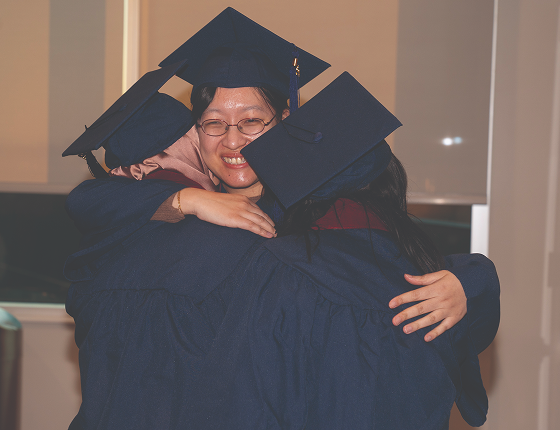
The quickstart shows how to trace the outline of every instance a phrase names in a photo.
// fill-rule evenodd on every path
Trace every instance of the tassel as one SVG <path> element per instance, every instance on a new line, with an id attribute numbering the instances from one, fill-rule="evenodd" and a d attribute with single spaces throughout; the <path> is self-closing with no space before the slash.
<path id="1" fill-rule="evenodd" d="M 294 49 L 292 53 L 293 57 L 293 63 L 291 69 L 290 67 L 289 97 L 290 113 L 292 113 L 299 108 L 299 92 L 298 83 L 300 72 L 298 61 L 299 53 L 296 46 L 294 44 Z"/>
<path id="2" fill-rule="evenodd" d="M 96 158 L 90 150 L 88 152 L 78 155 L 85 160 L 86 160 L 89 170 L 93 177 L 97 179 L 101 178 L 105 178 L 110 177 L 108 173 L 98 162 Z"/>

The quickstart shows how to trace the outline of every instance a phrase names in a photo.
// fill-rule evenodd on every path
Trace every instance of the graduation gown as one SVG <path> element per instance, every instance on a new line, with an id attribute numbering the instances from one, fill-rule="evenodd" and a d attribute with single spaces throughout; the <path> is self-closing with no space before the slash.
<path id="1" fill-rule="evenodd" d="M 85 234 L 84 248 L 68 260 L 67 275 L 77 281 L 71 286 L 67 302 L 67 311 L 76 320 L 76 342 L 80 349 L 80 367 L 82 382 L 83 404 L 70 429 L 212 428 L 206 426 L 207 416 L 203 414 L 217 397 L 205 395 L 207 373 L 204 366 L 214 363 L 212 370 L 229 368 L 232 351 L 248 352 L 241 347 L 249 337 L 229 337 L 234 343 L 226 352 L 221 341 L 225 329 L 241 330 L 247 316 L 247 283 L 241 281 L 250 258 L 263 239 L 247 231 L 211 225 L 190 216 L 175 225 L 148 220 L 161 203 L 184 185 L 163 181 L 133 181 L 121 178 L 89 181 L 70 196 L 71 213 Z M 469 319 L 462 322 L 463 329 L 470 333 L 489 324 L 486 310 L 487 294 L 495 295 L 497 279 L 492 265 L 482 257 L 456 256 L 449 261 L 457 264 L 452 267 L 465 287 L 472 285 L 470 300 L 483 307 L 469 307 Z M 400 279 L 399 287 L 383 298 L 386 305 L 392 297 L 413 287 Z M 494 334 L 472 335 L 483 347 Z M 248 403 L 262 404 L 260 398 L 248 396 Z M 221 364 L 216 350 L 225 352 Z M 231 428 L 222 422 L 215 428 Z M 202 405 L 195 411 L 187 405 Z M 198 427 L 194 426 L 195 419 L 202 419 Z M 233 374 L 245 374 L 239 368 Z M 255 380 L 247 377 L 247 385 Z"/>
<path id="2" fill-rule="evenodd" d="M 477 320 L 465 318 L 452 329 L 428 344 L 422 339 L 429 328 L 407 336 L 390 321 L 400 310 L 392 310 L 387 305 L 392 298 L 411 289 L 402 275 L 419 273 L 400 253 L 387 232 L 362 228 L 321 230 L 319 243 L 309 263 L 303 238 L 286 237 L 268 241 L 256 252 L 236 289 L 237 293 L 221 325 L 185 407 L 184 422 L 197 429 L 447 429 L 452 405 L 455 401 L 463 417 L 471 425 L 479 426 L 486 420 L 487 398 L 481 379 L 477 355 L 490 343 L 497 331 L 499 316 L 499 285 L 492 263 L 481 255 L 470 257 L 471 268 L 483 283 L 492 286 L 478 299 L 482 308 Z"/>
<path id="3" fill-rule="evenodd" d="M 76 322 L 75 340 L 79 348 L 79 359 L 82 393 L 82 402 L 79 412 L 70 426 L 70 430 L 177 429 L 192 428 L 179 421 L 179 413 L 187 402 L 187 394 L 192 389 L 191 378 L 197 375 L 235 292 L 229 279 L 236 276 L 236 270 L 245 268 L 249 256 L 264 239 L 247 231 L 212 225 L 190 216 L 176 224 L 162 223 L 123 245 L 118 245 L 92 279 L 72 283 L 67 298 L 66 309 Z"/>

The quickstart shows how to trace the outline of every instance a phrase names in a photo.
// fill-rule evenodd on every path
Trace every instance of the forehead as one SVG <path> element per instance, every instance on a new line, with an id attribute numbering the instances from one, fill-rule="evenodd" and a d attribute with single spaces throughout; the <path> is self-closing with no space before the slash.
<path id="1" fill-rule="evenodd" d="M 265 114 L 271 110 L 257 89 L 253 87 L 229 88 L 224 88 L 218 87 L 216 91 L 214 98 L 204 113 L 204 115 L 211 113 L 233 114 L 238 113 L 243 113 L 247 111 L 261 111 Z"/>

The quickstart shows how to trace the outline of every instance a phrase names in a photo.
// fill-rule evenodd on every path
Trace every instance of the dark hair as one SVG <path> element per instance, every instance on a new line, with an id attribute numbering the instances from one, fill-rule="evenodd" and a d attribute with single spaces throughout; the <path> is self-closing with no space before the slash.
<path id="1" fill-rule="evenodd" d="M 197 88 L 191 95 L 192 113 L 193 119 L 198 122 L 204 112 L 208 107 L 214 98 L 217 87 L 207 86 Z M 272 88 L 264 87 L 254 87 L 256 91 L 260 94 L 268 106 L 275 115 L 277 120 L 281 121 L 284 110 L 288 109 L 287 98 L 280 92 Z"/>
<path id="2" fill-rule="evenodd" d="M 289 208 L 284 216 L 284 221 L 278 228 L 278 236 L 293 234 L 304 236 L 309 258 L 313 248 L 310 233 L 315 235 L 314 248 L 318 245 L 319 235 L 312 228 L 317 220 L 326 214 L 337 199 L 342 197 L 350 199 L 364 206 L 364 211 L 369 210 L 375 213 L 385 225 L 398 244 L 400 250 L 423 274 L 443 269 L 444 265 L 443 257 L 429 238 L 411 218 L 408 213 L 406 197 L 407 187 L 407 178 L 404 168 L 398 159 L 393 155 L 389 165 L 383 173 L 361 190 L 351 192 L 343 191 L 335 197 L 324 201 L 304 200 Z"/>

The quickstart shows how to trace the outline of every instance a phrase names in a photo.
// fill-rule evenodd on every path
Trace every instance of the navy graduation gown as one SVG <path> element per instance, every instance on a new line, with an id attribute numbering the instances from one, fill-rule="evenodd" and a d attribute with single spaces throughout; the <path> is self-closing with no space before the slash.
<path id="1" fill-rule="evenodd" d="M 85 249 L 69 260 L 70 266 L 82 280 L 71 287 L 67 303 L 68 312 L 76 319 L 76 340 L 79 345 L 84 404 L 70 428 L 206 428 L 193 426 L 194 419 L 202 416 L 186 406 L 223 401 L 220 396 L 204 396 L 203 384 L 192 380 L 207 375 L 202 366 L 216 358 L 212 351 L 223 350 L 224 358 L 218 368 L 226 369 L 236 363 L 231 357 L 235 350 L 244 358 L 242 346 L 247 337 L 232 336 L 229 341 L 235 344 L 226 352 L 216 338 L 228 327 L 239 329 L 239 322 L 248 317 L 243 284 L 235 280 L 241 275 L 254 246 L 264 240 L 248 232 L 210 225 L 190 217 L 176 225 L 148 220 L 163 201 L 184 186 L 163 181 L 136 181 L 120 178 L 113 178 L 107 181 L 89 181 L 86 186 L 88 192 L 73 194 L 71 210 L 86 236 Z M 480 305 L 487 302 L 480 297 L 494 295 L 494 269 L 476 261 L 476 257 L 453 257 L 451 261 L 465 259 L 456 269 L 469 268 L 460 278 L 469 297 L 468 282 L 482 283 L 468 299 Z M 476 313 L 477 307 L 468 307 L 472 321 L 461 322 L 469 328 L 488 324 L 487 311 Z M 255 379 L 237 378 L 250 387 Z M 246 402 L 251 404 L 259 398 L 248 396 Z M 125 205 L 126 211 L 118 212 Z"/>
<path id="2" fill-rule="evenodd" d="M 236 289 L 237 293 L 226 315 L 185 407 L 183 421 L 198 429 L 448 429 L 449 414 L 454 400 L 468 424 L 481 425 L 486 419 L 487 399 L 480 375 L 477 355 L 495 335 L 499 316 L 499 285 L 492 263 L 482 255 L 471 259 L 472 269 L 488 279 L 485 312 L 472 324 L 466 317 L 451 330 L 428 344 L 422 340 L 428 328 L 408 336 L 390 322 L 399 310 L 390 310 L 387 305 L 391 298 L 412 288 L 403 278 L 404 273 L 417 273 L 416 269 L 400 255 L 395 245 L 384 232 L 354 229 L 321 231 L 319 245 L 309 264 L 303 240 L 289 237 L 267 241 L 256 253 Z M 485 339 L 475 343 L 471 339 Z"/>
<path id="3" fill-rule="evenodd" d="M 66 308 L 76 323 L 75 339 L 80 350 L 79 355 L 82 392 L 82 407 L 70 426 L 70 430 L 85 429 L 181 429 L 190 427 L 179 420 L 179 415 L 187 401 L 187 395 L 192 388 L 191 379 L 197 375 L 235 292 L 231 287 L 238 270 L 244 269 L 252 252 L 264 239 L 247 231 L 212 225 L 190 216 L 183 221 L 173 224 L 163 223 L 119 247 L 99 269 L 93 279 L 73 283 L 69 291 Z"/>

